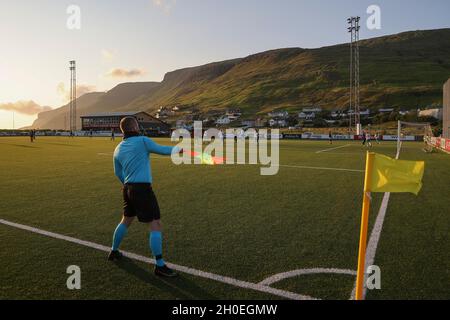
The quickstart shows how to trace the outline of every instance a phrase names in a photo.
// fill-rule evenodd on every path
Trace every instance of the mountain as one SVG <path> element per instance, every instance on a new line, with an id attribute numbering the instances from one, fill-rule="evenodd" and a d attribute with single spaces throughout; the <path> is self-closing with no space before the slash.
<path id="1" fill-rule="evenodd" d="M 44 112 L 38 114 L 38 117 L 29 128 L 42 129 L 65 129 L 69 127 L 69 120 L 68 116 L 69 112 L 69 104 L 68 104 L 56 109 Z M 77 99 L 77 104 L 78 114 L 88 113 L 91 108 L 105 93 L 93 92 L 82 95 L 82 96 Z"/>
<path id="2" fill-rule="evenodd" d="M 148 92 L 154 88 L 159 86 L 161 84 L 157 82 L 136 82 L 134 83 L 126 83 L 120 84 L 115 87 L 101 96 L 97 102 L 89 108 L 89 113 L 100 112 L 106 112 L 115 110 L 119 110 L 125 106 L 138 97 Z"/>
<path id="3" fill-rule="evenodd" d="M 202 113 L 221 112 L 228 107 L 239 107 L 245 115 L 250 117 L 276 109 L 297 110 L 305 106 L 318 105 L 326 109 L 347 108 L 349 93 L 349 44 L 343 44 L 314 49 L 288 48 L 268 51 L 242 58 L 208 64 L 203 66 L 187 68 L 167 73 L 161 83 L 122 84 L 116 87 L 85 108 L 86 112 L 140 110 L 152 112 L 162 106 L 178 105 L 196 109 Z M 442 104 L 442 85 L 450 76 L 450 29 L 414 31 L 360 41 L 361 105 L 375 109 L 388 106 L 408 109 Z M 47 119 L 53 112 L 57 113 L 59 109 L 46 113 Z"/>
<path id="4" fill-rule="evenodd" d="M 118 85 L 106 93 L 102 92 L 93 92 L 83 95 L 76 100 L 78 117 L 84 115 L 91 113 L 104 112 L 112 111 L 120 108 L 128 104 L 134 99 L 147 92 L 160 84 L 157 82 L 138 82 L 136 83 L 124 83 Z M 50 111 L 39 113 L 37 118 L 31 126 L 33 128 L 58 129 L 64 129 L 69 126 L 68 122 L 69 104 Z M 77 124 L 78 129 L 82 126 L 80 118 Z"/>
<path id="5" fill-rule="evenodd" d="M 150 111 L 161 105 L 193 105 L 205 110 L 238 106 L 246 113 L 266 112 L 275 108 L 296 109 L 303 106 L 318 105 L 327 108 L 344 108 L 348 105 L 349 61 L 349 45 L 345 44 L 315 49 L 305 49 L 293 48 L 274 50 L 253 55 L 245 58 L 176 71 L 168 74 L 158 88 L 135 100 L 127 108 L 138 108 Z M 408 32 L 396 35 L 365 40 L 360 42 L 361 70 L 361 105 L 374 108 L 388 106 L 411 108 L 432 104 L 441 104 L 442 96 L 442 85 L 450 77 L 450 29 Z"/>

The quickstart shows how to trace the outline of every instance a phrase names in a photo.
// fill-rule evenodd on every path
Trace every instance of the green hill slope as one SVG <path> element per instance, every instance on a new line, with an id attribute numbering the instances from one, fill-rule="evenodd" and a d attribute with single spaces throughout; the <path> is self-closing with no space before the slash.
<path id="1" fill-rule="evenodd" d="M 232 106 L 238 106 L 247 113 L 265 112 L 277 108 L 294 109 L 309 105 L 319 105 L 326 108 L 346 108 L 348 101 L 349 48 L 346 44 L 309 50 L 296 48 L 274 50 L 250 56 L 246 58 L 177 71 L 168 74 L 159 87 L 131 103 L 127 108 L 138 108 L 150 111 L 161 105 L 183 104 L 196 106 L 202 109 L 221 109 Z M 361 104 L 373 108 L 388 106 L 408 108 L 442 103 L 442 85 L 450 76 L 450 29 L 410 32 L 362 41 L 360 45 L 361 55 Z"/>
<path id="2" fill-rule="evenodd" d="M 223 110 L 230 107 L 239 107 L 248 117 L 280 108 L 294 111 L 305 106 L 316 105 L 330 109 L 347 109 L 349 89 L 349 44 L 344 44 L 314 49 L 288 48 L 268 51 L 243 58 L 213 63 L 202 66 L 183 69 L 167 73 L 161 83 L 122 84 L 100 97 L 86 108 L 86 112 L 140 110 L 152 112 L 161 106 L 183 105 L 197 109 L 204 113 Z M 363 107 L 377 108 L 389 106 L 410 109 L 432 105 L 442 105 L 442 85 L 450 76 L 450 29 L 405 32 L 400 34 L 364 40 L 360 42 L 361 68 L 361 103 Z M 58 113 L 58 109 L 47 113 L 47 117 Z M 56 127 L 62 125 L 58 119 L 52 127 Z"/>

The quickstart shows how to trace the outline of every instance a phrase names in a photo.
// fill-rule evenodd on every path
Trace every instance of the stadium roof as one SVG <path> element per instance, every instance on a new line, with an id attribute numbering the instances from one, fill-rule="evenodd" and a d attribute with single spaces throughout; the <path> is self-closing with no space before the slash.
<path id="1" fill-rule="evenodd" d="M 140 113 L 147 113 L 143 111 L 131 111 L 129 112 L 114 112 L 98 113 L 88 114 L 80 116 L 81 118 L 86 117 L 102 117 L 121 116 L 133 116 Z"/>

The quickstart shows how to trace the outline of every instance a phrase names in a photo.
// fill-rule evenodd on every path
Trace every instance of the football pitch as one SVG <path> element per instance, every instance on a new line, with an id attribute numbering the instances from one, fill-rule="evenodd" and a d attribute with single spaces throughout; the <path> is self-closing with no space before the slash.
<path id="1" fill-rule="evenodd" d="M 151 258 L 146 227 L 136 221 L 122 242 L 121 249 L 131 254 L 124 260 L 115 264 L 105 260 L 113 232 L 121 217 L 122 210 L 121 187 L 113 173 L 112 152 L 121 139 L 89 138 L 39 137 L 33 145 L 27 137 L 7 138 L 0 138 L 0 299 L 349 299 L 355 283 L 366 148 L 357 142 L 342 141 L 329 145 L 327 141 L 280 141 L 280 167 L 277 176 L 260 176 L 260 165 L 228 165 L 224 166 L 174 165 L 168 157 L 152 155 L 153 186 L 161 208 L 165 259 L 181 271 L 177 279 L 159 279 L 152 274 L 153 266 L 146 259 Z M 426 164 L 422 190 L 417 197 L 410 194 L 392 194 L 387 205 L 386 215 L 378 235 L 373 263 L 381 268 L 381 289 L 367 291 L 367 299 L 450 299 L 450 257 L 450 156 L 442 153 L 423 153 L 423 143 L 403 143 L 401 160 L 424 160 Z M 81 267 L 81 290 L 68 290 L 66 270 L 71 264 Z M 370 236 L 381 206 L 383 194 L 373 194 L 369 228 Z M 396 148 L 394 141 L 373 145 L 372 151 L 395 157 Z M 161 144 L 172 144 L 169 139 L 154 139 Z"/>

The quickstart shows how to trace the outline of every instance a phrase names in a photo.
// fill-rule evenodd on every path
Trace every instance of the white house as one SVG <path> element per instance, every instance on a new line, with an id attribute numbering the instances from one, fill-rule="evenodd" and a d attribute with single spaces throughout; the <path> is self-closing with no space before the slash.
<path id="1" fill-rule="evenodd" d="M 286 127 L 287 125 L 287 121 L 283 119 L 270 119 L 269 122 L 269 126 L 272 127 L 276 127 L 274 126 L 281 127 Z"/>
<path id="2" fill-rule="evenodd" d="M 342 118 L 348 116 L 345 113 L 345 112 L 338 110 L 334 110 L 336 111 L 332 111 L 331 116 L 331 117 L 335 119 L 338 118 Z"/>
<path id="3" fill-rule="evenodd" d="M 431 117 L 440 120 L 443 118 L 443 109 L 434 108 L 436 109 L 431 109 L 423 110 L 419 111 L 418 116 L 421 117 Z"/>
<path id="4" fill-rule="evenodd" d="M 241 110 L 239 109 L 231 109 L 227 110 L 227 111 L 225 115 L 229 117 L 229 118 L 238 119 L 242 114 Z"/>
<path id="5" fill-rule="evenodd" d="M 370 116 L 370 109 L 365 109 L 367 110 L 360 110 L 360 116 Z M 353 110 L 349 110 L 348 113 L 348 115 L 354 116 L 355 115 L 355 111 Z"/>
<path id="6" fill-rule="evenodd" d="M 163 106 L 162 106 L 157 110 L 157 114 L 156 112 L 155 117 L 159 119 L 163 118 L 167 118 L 169 116 L 173 115 L 173 112 L 167 108 Z"/>
<path id="7" fill-rule="evenodd" d="M 381 108 L 380 110 L 379 108 L 379 113 L 392 113 L 394 110 L 394 108 Z"/>
<path id="8" fill-rule="evenodd" d="M 216 124 L 221 125 L 227 125 L 231 123 L 231 121 L 229 117 L 225 116 L 223 117 L 222 117 L 218 119 L 217 118 Z"/>
<path id="9" fill-rule="evenodd" d="M 298 118 L 302 120 L 311 120 L 315 119 L 316 115 L 315 113 L 311 113 L 301 112 L 298 114 Z"/>
<path id="10" fill-rule="evenodd" d="M 322 112 L 322 108 L 320 107 L 307 107 L 302 109 L 302 111 L 305 113 L 318 113 Z"/>
<path id="11" fill-rule="evenodd" d="M 241 125 L 248 127 L 254 127 L 255 125 L 255 120 L 243 120 L 242 122 L 241 120 Z"/>
<path id="12" fill-rule="evenodd" d="M 226 117 L 231 121 L 229 122 L 234 121 L 240 118 L 240 115 L 227 115 Z"/>
<path id="13" fill-rule="evenodd" d="M 280 118 L 285 119 L 289 117 L 289 113 L 286 111 L 273 111 L 268 114 L 270 116 L 268 117 L 276 118 Z"/>

